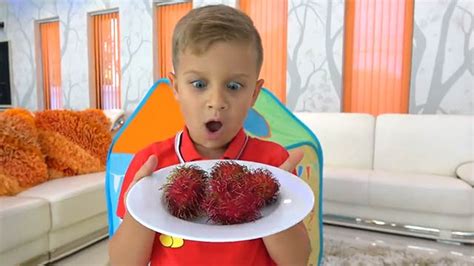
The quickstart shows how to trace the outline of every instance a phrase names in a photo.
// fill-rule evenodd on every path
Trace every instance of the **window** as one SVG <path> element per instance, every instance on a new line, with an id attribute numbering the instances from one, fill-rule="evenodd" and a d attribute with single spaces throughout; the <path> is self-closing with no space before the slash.
<path id="1" fill-rule="evenodd" d="M 155 65 L 155 78 L 165 78 L 169 72 L 173 71 L 172 60 L 172 35 L 175 26 L 180 19 L 192 9 L 192 2 L 187 2 L 185 3 L 174 3 L 158 4 L 155 9 L 155 20 L 156 24 L 155 26 L 157 49 L 156 53 L 157 57 L 157 62 Z"/>
<path id="2" fill-rule="evenodd" d="M 61 75 L 61 59 L 59 29 L 59 21 L 53 21 L 51 22 L 43 22 L 39 24 L 40 37 L 41 53 L 42 79 L 43 83 L 44 107 L 46 109 L 58 109 L 62 108 Z"/>
<path id="3" fill-rule="evenodd" d="M 287 49 L 287 39 L 288 1 L 260 0 L 240 0 L 240 9 L 251 17 L 261 36 L 264 52 L 264 60 L 260 75 L 265 81 L 264 87 L 270 89 L 282 102 L 286 102 L 286 91 Z"/>
<path id="4" fill-rule="evenodd" d="M 117 109 L 121 108 L 121 80 L 120 47 L 119 12 L 112 12 L 104 14 L 97 14 L 92 16 L 92 29 L 93 69 L 94 74 L 92 83 L 94 84 L 96 107 L 102 109 Z"/>
<path id="5" fill-rule="evenodd" d="M 344 56 L 343 112 L 359 112 L 377 115 L 383 113 L 408 113 L 408 107 L 412 40 L 413 20 L 413 0 L 387 1 L 377 1 L 360 0 L 358 1 L 346 1 Z"/>

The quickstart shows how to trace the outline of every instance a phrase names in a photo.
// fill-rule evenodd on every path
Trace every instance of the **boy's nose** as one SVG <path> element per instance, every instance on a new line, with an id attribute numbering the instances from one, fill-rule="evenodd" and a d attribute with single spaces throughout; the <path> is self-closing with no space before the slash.
<path id="1" fill-rule="evenodd" d="M 228 108 L 228 105 L 224 96 L 222 93 L 217 91 L 218 92 L 215 92 L 211 93 L 209 100 L 207 104 L 207 108 L 209 109 L 224 110 Z"/>

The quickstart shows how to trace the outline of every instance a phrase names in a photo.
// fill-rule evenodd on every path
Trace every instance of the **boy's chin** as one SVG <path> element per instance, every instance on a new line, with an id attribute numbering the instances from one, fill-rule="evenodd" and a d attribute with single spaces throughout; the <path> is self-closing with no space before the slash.
<path id="1" fill-rule="evenodd" d="M 211 149 L 217 149 L 225 147 L 230 141 L 229 139 L 229 141 L 223 138 L 218 138 L 220 139 L 206 139 L 202 142 L 204 147 Z"/>
<path id="2" fill-rule="evenodd" d="M 206 138 L 201 141 L 202 144 L 200 145 L 202 146 L 209 149 L 219 149 L 224 148 L 229 144 L 232 139 L 232 138 L 229 139 L 223 136 L 222 136 L 218 138 Z"/>

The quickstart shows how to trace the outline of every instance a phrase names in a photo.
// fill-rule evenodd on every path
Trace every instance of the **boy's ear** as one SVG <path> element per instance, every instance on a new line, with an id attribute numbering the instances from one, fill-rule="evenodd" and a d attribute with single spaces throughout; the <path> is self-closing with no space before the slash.
<path id="1" fill-rule="evenodd" d="M 264 81 L 264 79 L 259 79 L 256 84 L 256 86 L 254 92 L 252 96 L 252 105 L 251 105 L 252 107 L 255 103 L 257 99 L 262 87 L 263 87 Z"/>
<path id="2" fill-rule="evenodd" d="M 169 71 L 168 76 L 169 81 L 170 79 L 171 85 L 175 99 L 178 100 L 178 88 L 175 74 L 171 72 L 170 73 Z"/>

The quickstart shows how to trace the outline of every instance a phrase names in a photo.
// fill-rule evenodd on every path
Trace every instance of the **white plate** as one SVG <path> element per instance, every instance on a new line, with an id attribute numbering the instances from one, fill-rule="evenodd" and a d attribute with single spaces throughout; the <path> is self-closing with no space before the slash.
<path id="1" fill-rule="evenodd" d="M 168 175 L 177 165 L 160 169 L 151 176 L 143 178 L 130 189 L 126 202 L 128 211 L 138 222 L 155 231 L 160 233 L 189 240 L 212 242 L 227 242 L 247 240 L 260 238 L 277 233 L 289 228 L 305 218 L 313 208 L 314 196 L 310 187 L 299 177 L 275 167 L 258 163 L 235 160 L 242 165 L 246 165 L 249 169 L 266 168 L 271 171 L 280 184 L 280 193 L 277 201 L 261 210 L 262 217 L 255 221 L 247 223 L 230 225 L 223 225 L 211 224 L 206 217 L 196 220 L 188 221 L 175 217 L 169 213 L 162 199 L 163 190 L 159 189 L 166 183 Z M 219 160 L 207 160 L 185 163 L 189 165 L 197 165 L 208 172 Z"/>

